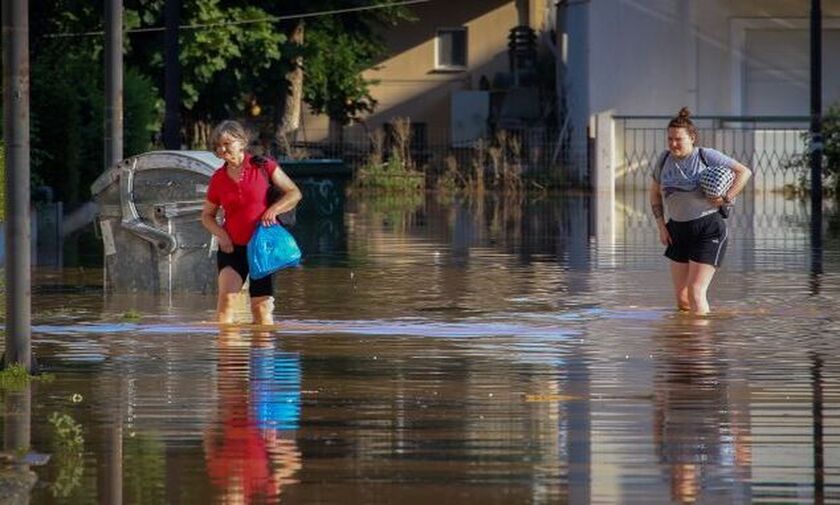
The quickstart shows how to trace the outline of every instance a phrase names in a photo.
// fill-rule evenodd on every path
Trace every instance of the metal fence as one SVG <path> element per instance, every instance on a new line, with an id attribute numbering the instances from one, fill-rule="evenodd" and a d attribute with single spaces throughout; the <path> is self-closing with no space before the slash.
<path id="1" fill-rule="evenodd" d="M 788 191 L 808 185 L 809 174 L 806 166 L 802 164 L 802 155 L 806 148 L 808 117 L 697 116 L 692 118 L 698 129 L 698 144 L 716 149 L 741 162 L 753 170 L 753 177 L 749 186 L 755 193 Z M 666 149 L 668 116 L 615 116 L 617 152 L 616 188 L 623 190 L 644 189 L 650 185 L 650 173 L 659 155 Z"/>
<path id="2" fill-rule="evenodd" d="M 272 145 L 273 154 L 282 158 L 290 152 L 292 158 L 340 158 L 354 170 L 378 163 L 385 163 L 405 146 L 410 156 L 411 166 L 426 175 L 432 185 L 439 176 L 454 170 L 460 175 L 474 177 L 481 173 L 490 187 L 502 171 L 507 170 L 516 174 L 525 182 L 554 187 L 571 186 L 564 160 L 568 139 L 556 131 L 543 128 L 531 128 L 501 131 L 467 142 L 453 142 L 452 132 L 445 130 L 430 131 L 420 125 L 412 125 L 411 135 L 401 143 L 392 128 L 367 131 L 360 129 L 346 129 L 339 140 L 324 140 L 314 141 L 302 139 L 290 140 L 286 146 Z M 326 132 L 308 131 L 305 135 L 310 138 L 329 138 Z"/>

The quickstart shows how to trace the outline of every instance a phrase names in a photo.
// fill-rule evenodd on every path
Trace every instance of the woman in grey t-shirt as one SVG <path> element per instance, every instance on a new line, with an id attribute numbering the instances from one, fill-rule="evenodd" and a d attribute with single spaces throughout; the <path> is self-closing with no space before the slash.
<path id="1" fill-rule="evenodd" d="M 668 124 L 668 150 L 658 159 L 653 171 L 650 192 L 651 209 L 658 225 L 660 240 L 666 247 L 665 256 L 671 260 L 670 266 L 678 308 L 699 315 L 706 315 L 709 311 L 707 291 L 716 270 L 721 264 L 726 248 L 728 236 L 726 226 L 719 210 L 722 206 L 728 206 L 743 189 L 752 172 L 746 166 L 713 149 L 696 147 L 697 129 L 689 118 L 690 112 L 685 106 Z M 734 174 L 734 180 L 728 191 L 721 197 L 707 198 L 700 188 L 699 180 L 701 172 L 711 166 L 727 166 Z M 669 218 L 666 224 L 665 215 Z"/>

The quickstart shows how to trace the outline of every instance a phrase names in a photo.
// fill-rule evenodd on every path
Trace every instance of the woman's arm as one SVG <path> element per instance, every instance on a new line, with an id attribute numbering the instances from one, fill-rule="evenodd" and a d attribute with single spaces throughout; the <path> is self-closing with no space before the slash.
<path id="1" fill-rule="evenodd" d="M 723 205 L 729 205 L 743 190 L 752 174 L 752 171 L 744 165 L 736 161 L 730 168 L 734 173 L 735 177 L 732 184 L 727 192 L 723 196 L 719 197 L 710 198 L 713 204 L 720 206 Z"/>
<path id="2" fill-rule="evenodd" d="M 651 181 L 649 198 L 652 212 L 658 227 L 661 243 L 666 246 L 671 243 L 671 239 L 665 223 L 664 213 L 664 209 L 660 185 L 655 179 Z"/>
<path id="3" fill-rule="evenodd" d="M 261 218 L 263 225 L 270 226 L 276 222 L 277 215 L 294 209 L 298 203 L 302 198 L 302 193 L 298 187 L 279 166 L 273 172 L 271 178 L 271 183 L 282 191 L 283 196 L 266 210 Z"/>
<path id="4" fill-rule="evenodd" d="M 228 233 L 216 222 L 216 217 L 219 207 L 211 202 L 209 201 L 205 201 L 201 214 L 201 221 L 204 227 L 212 234 L 218 238 L 219 244 L 219 249 L 227 253 L 231 253 L 233 250 L 233 245 Z"/>
<path id="5" fill-rule="evenodd" d="M 738 195 L 742 192 L 747 182 L 752 175 L 752 171 L 744 165 L 736 161 L 735 165 L 729 168 L 735 173 L 735 178 L 732 185 L 723 197 L 724 201 L 728 200 L 730 202 Z"/>

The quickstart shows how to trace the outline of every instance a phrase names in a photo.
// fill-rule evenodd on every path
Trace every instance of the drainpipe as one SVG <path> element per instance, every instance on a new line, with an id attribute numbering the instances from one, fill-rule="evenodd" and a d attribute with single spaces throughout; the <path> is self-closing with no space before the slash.
<path id="1" fill-rule="evenodd" d="M 530 26 L 530 19 L 529 4 L 530 4 L 529 0 L 516 0 L 517 15 L 518 21 L 518 26 Z"/>

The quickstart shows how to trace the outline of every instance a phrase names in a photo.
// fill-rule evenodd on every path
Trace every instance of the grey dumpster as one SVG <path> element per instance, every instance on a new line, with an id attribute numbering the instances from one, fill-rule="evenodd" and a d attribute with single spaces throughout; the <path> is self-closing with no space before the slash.
<path id="1" fill-rule="evenodd" d="M 156 293 L 189 292 L 207 293 L 216 290 L 215 244 L 210 233 L 201 225 L 200 216 L 210 176 L 224 162 L 209 152 L 195 151 L 159 151 L 141 154 L 124 160 L 101 175 L 91 186 L 92 195 L 99 207 L 98 222 L 104 249 L 104 287 L 106 292 L 131 292 L 140 291 Z"/>

